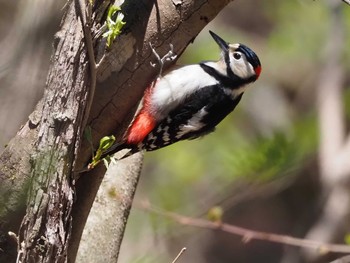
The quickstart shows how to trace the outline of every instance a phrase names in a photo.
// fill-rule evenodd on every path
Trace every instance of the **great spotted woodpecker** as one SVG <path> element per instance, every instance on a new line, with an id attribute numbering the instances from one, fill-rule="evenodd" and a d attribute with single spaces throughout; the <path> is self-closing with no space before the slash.
<path id="1" fill-rule="evenodd" d="M 258 56 L 249 48 L 242 44 L 229 44 L 210 30 L 211 35 L 221 49 L 221 58 L 218 62 L 209 61 L 181 67 L 170 72 L 156 80 L 144 93 L 143 106 L 128 129 L 122 142 L 112 146 L 102 154 L 101 159 L 124 149 L 131 149 L 122 159 L 142 150 L 151 151 L 158 149 L 182 140 L 198 138 L 214 131 L 215 127 L 235 108 L 241 99 L 247 85 L 257 80 L 261 72 L 261 66 Z"/>

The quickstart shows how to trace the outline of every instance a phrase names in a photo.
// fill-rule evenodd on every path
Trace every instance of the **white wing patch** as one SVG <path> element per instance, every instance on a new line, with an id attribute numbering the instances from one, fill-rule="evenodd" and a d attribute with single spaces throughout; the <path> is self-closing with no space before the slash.
<path id="1" fill-rule="evenodd" d="M 198 131 L 199 130 L 205 126 L 205 124 L 200 121 L 204 118 L 203 117 L 207 114 L 207 111 L 204 109 L 206 108 L 204 107 L 201 109 L 191 117 L 186 124 L 181 125 L 180 130 L 177 134 L 176 137 L 178 139 L 182 137 L 184 135 L 190 132 Z"/>
<path id="2" fill-rule="evenodd" d="M 169 126 L 166 126 L 163 131 L 163 134 L 162 139 L 165 143 L 166 142 L 170 141 L 170 135 L 168 131 L 169 130 Z"/>

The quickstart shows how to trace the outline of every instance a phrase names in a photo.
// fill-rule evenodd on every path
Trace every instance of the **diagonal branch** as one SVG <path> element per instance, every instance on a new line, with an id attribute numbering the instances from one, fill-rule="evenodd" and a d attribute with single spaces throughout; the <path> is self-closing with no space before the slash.
<path id="1" fill-rule="evenodd" d="M 229 224 L 220 222 L 215 222 L 200 218 L 195 218 L 181 215 L 176 213 L 163 210 L 152 205 L 146 202 L 143 202 L 139 204 L 138 203 L 137 207 L 146 211 L 154 213 L 168 218 L 182 225 L 191 226 L 201 228 L 221 231 L 235 235 L 241 236 L 244 243 L 247 243 L 253 240 L 260 240 L 272 242 L 287 245 L 317 250 L 320 253 L 336 252 L 339 253 L 350 253 L 350 246 L 346 245 L 338 244 L 325 243 L 313 240 L 298 238 L 290 236 L 271 233 L 267 232 L 257 231 Z"/>

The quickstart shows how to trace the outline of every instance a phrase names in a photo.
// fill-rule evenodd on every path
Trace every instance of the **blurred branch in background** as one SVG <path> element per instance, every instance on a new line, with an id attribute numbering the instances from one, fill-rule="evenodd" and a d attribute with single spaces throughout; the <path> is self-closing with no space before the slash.
<path id="1" fill-rule="evenodd" d="M 216 221 L 210 221 L 206 219 L 184 216 L 176 213 L 163 210 L 154 206 L 146 201 L 136 205 L 137 207 L 147 212 L 151 212 L 170 219 L 182 225 L 190 226 L 212 230 L 217 230 L 242 237 L 242 242 L 247 243 L 255 240 L 259 240 L 273 242 L 293 246 L 311 249 L 323 255 L 330 252 L 345 253 L 350 253 L 350 246 L 346 245 L 326 243 L 319 241 L 297 238 L 290 236 L 252 230 L 234 225 L 221 222 L 220 220 Z"/>

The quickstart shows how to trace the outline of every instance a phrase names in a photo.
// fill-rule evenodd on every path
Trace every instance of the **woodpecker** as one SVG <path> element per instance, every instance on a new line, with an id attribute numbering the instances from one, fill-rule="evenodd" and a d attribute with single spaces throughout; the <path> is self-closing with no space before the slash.
<path id="1" fill-rule="evenodd" d="M 261 64 L 257 55 L 249 48 L 242 44 L 229 44 L 213 32 L 209 31 L 212 37 L 221 49 L 221 57 L 219 61 L 207 61 L 196 64 L 184 66 L 171 71 L 159 78 L 145 90 L 142 107 L 129 127 L 122 142 L 112 145 L 107 151 L 102 154 L 101 159 L 124 149 L 130 149 L 121 159 L 143 150 L 152 151 L 172 144 L 178 141 L 198 138 L 213 132 L 215 128 L 229 113 L 233 111 L 241 99 L 247 85 L 257 80 L 261 72 Z"/>

